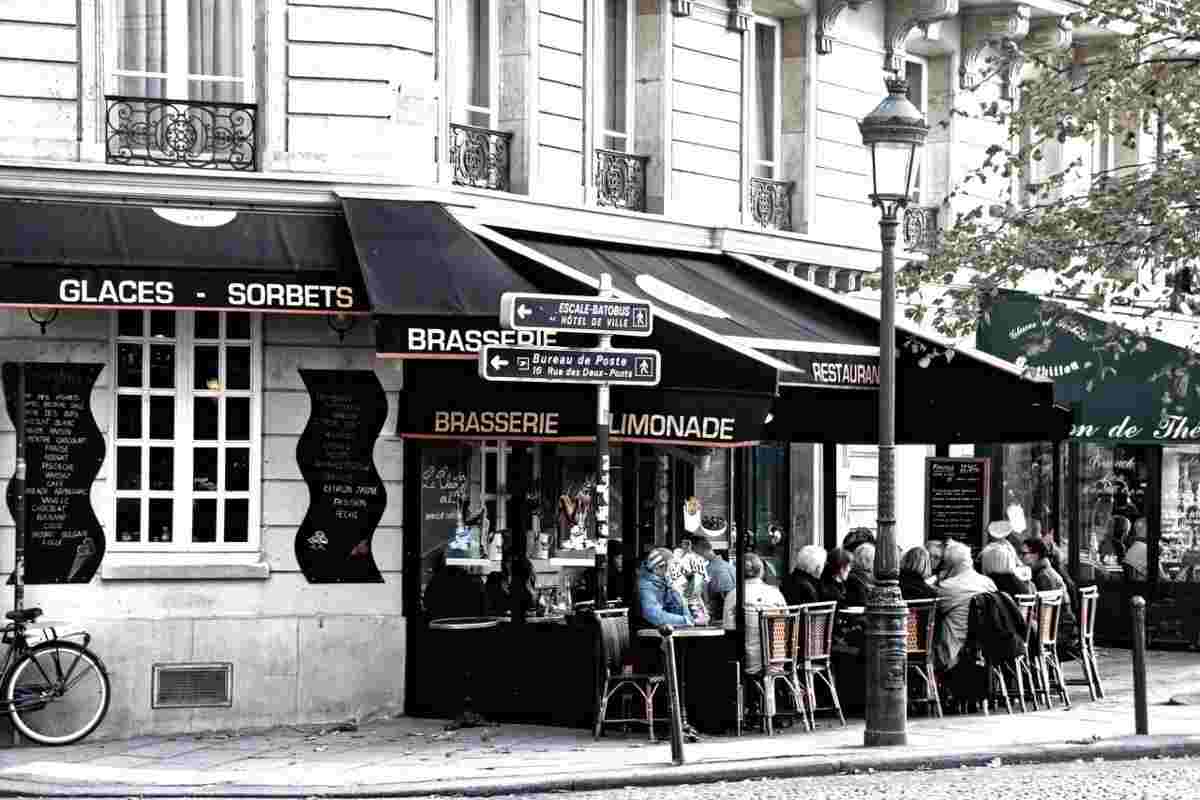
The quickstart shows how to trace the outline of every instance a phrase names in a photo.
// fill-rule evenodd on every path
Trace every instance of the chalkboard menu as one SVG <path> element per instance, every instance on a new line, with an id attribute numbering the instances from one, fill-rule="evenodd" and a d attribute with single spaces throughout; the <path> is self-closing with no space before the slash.
<path id="1" fill-rule="evenodd" d="M 297 463 L 310 492 L 310 505 L 295 538 L 295 554 L 304 576 L 312 583 L 383 582 L 372 552 L 372 537 L 386 507 L 387 493 L 373 460 L 374 445 L 387 416 L 387 399 L 376 374 L 368 370 L 300 370 L 300 374 L 311 400 L 311 415 L 297 446 Z"/>
<path id="2" fill-rule="evenodd" d="M 92 579 L 105 553 L 105 537 L 90 500 L 90 490 L 104 460 L 106 444 L 90 407 L 91 390 L 102 370 L 103 364 L 71 363 L 7 363 L 2 367 L 5 401 L 10 420 L 17 420 L 18 369 L 23 367 L 25 382 L 23 406 L 26 462 L 25 507 L 26 528 L 24 581 L 29 584 L 86 583 Z M 15 515 L 15 485 L 10 481 L 7 499 L 10 512 Z"/>
<path id="3" fill-rule="evenodd" d="M 982 542 L 988 513 L 990 481 L 990 461 L 984 458 L 926 458 L 926 514 L 928 539 L 955 538 L 975 548 Z"/>

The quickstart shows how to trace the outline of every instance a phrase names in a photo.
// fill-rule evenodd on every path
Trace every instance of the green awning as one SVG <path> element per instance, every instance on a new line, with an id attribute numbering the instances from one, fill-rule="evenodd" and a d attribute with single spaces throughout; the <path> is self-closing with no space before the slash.
<path id="1" fill-rule="evenodd" d="M 982 321 L 977 331 L 977 348 L 1054 380 L 1056 402 L 1069 404 L 1075 412 L 1071 438 L 1077 440 L 1164 444 L 1174 442 L 1200 440 L 1200 386 L 1189 386 L 1188 362 L 1196 357 L 1187 350 L 1080 311 L 1047 308 L 1037 296 L 1005 291 L 991 309 L 989 318 Z"/>

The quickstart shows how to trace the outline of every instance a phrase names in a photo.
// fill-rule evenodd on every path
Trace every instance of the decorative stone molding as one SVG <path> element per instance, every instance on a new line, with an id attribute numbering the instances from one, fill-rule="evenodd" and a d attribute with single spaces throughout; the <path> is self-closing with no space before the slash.
<path id="1" fill-rule="evenodd" d="M 961 89 L 973 91 L 994 75 L 1000 75 L 1003 99 L 1010 99 L 1022 64 L 1021 43 L 1030 31 L 1030 7 L 1023 4 L 973 8 L 963 12 L 962 55 L 959 71 Z"/>
<path id="2" fill-rule="evenodd" d="M 818 0 L 818 4 L 816 20 L 816 46 L 818 54 L 828 54 L 832 52 L 833 39 L 837 35 L 839 22 L 842 14 L 847 8 L 856 11 L 871 0 Z"/>
<path id="3" fill-rule="evenodd" d="M 894 0 L 886 6 L 884 70 L 900 75 L 904 69 L 905 43 L 911 33 L 919 28 L 929 31 L 930 27 L 941 21 L 957 15 L 959 10 L 959 0 Z"/>
<path id="4" fill-rule="evenodd" d="M 692 0 L 671 0 L 671 10 L 673 15 L 678 17 L 685 16 L 691 16 L 693 9 L 693 4 Z"/>
<path id="5" fill-rule="evenodd" d="M 1031 23 L 1029 32 L 1022 45 L 1024 52 L 1039 52 L 1064 51 L 1072 46 L 1074 23 L 1066 17 L 1039 19 Z"/>
<path id="6" fill-rule="evenodd" d="M 729 9 L 728 28 L 733 31 L 744 32 L 749 29 L 750 23 L 753 16 L 752 4 L 752 0 L 728 0 Z"/>

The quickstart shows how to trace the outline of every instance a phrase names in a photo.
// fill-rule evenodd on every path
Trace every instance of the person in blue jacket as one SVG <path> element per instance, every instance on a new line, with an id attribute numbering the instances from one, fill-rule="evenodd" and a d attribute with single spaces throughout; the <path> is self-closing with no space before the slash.
<path id="1" fill-rule="evenodd" d="M 685 602 L 679 593 L 670 584 L 666 576 L 674 553 L 666 548 L 657 548 L 652 550 L 639 570 L 638 579 L 638 592 L 641 616 L 644 623 L 657 628 L 664 626 L 692 626 L 693 621 Z"/>

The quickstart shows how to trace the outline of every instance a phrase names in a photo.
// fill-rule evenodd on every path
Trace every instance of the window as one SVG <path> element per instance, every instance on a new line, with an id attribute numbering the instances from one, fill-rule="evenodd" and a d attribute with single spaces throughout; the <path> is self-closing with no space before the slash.
<path id="1" fill-rule="evenodd" d="M 496 41 L 497 34 L 491 0 L 452 0 L 451 15 L 451 52 L 455 97 L 452 121 L 489 129 L 495 127 L 496 86 L 497 66 L 493 61 L 497 52 Z"/>
<path id="2" fill-rule="evenodd" d="M 908 84 L 908 98 L 919 111 L 928 119 L 928 111 L 926 105 L 926 96 L 927 88 L 925 80 L 925 69 L 923 64 L 915 61 L 905 61 L 905 79 Z M 921 154 L 917 164 L 913 184 L 912 204 L 916 206 L 921 204 L 923 195 L 923 177 L 926 171 L 923 167 L 923 160 L 926 156 L 927 148 L 922 148 Z"/>
<path id="3" fill-rule="evenodd" d="M 777 23 L 759 18 L 755 21 L 753 43 L 755 72 L 754 76 L 755 86 L 752 96 L 753 110 L 752 117 L 751 168 L 753 177 L 780 180 L 780 132 L 781 128 L 780 99 L 780 29 Z"/>
<path id="4" fill-rule="evenodd" d="M 113 72 L 116 93 L 123 96 L 221 102 L 253 102 L 253 33 L 252 0 L 115 0 L 116 59 Z"/>
<path id="5" fill-rule="evenodd" d="M 634 97 L 632 76 L 633 72 L 633 3 L 629 0 L 602 0 L 599 23 L 600 35 L 597 51 L 596 73 L 599 77 L 600 83 L 597 93 L 598 128 L 600 137 L 599 146 L 606 149 L 631 152 L 630 141 L 633 128 Z"/>
<path id="6" fill-rule="evenodd" d="M 115 315 L 114 353 L 116 397 L 112 450 L 115 454 L 113 539 L 119 549 L 162 551 L 199 550 L 254 550 L 258 545 L 259 436 L 260 356 L 259 320 L 255 315 L 217 312 L 121 311 Z"/>

